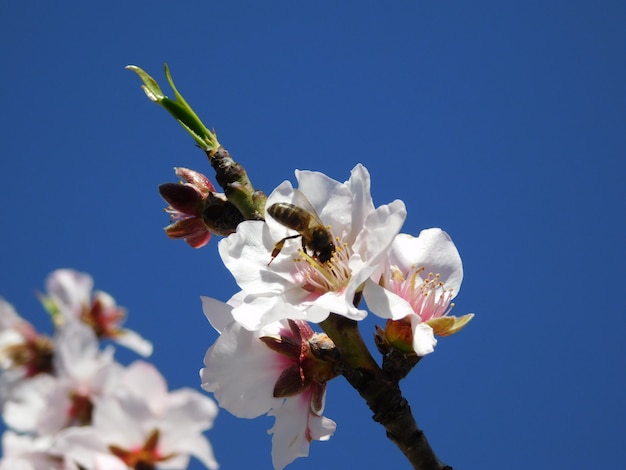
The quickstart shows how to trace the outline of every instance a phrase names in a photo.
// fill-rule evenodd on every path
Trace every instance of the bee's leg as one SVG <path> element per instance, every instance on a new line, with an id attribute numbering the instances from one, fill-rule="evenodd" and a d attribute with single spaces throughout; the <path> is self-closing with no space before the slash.
<path id="1" fill-rule="evenodd" d="M 289 236 L 282 239 L 276 243 L 272 252 L 270 262 L 269 260 L 268 267 L 274 259 L 280 252 L 284 246 L 285 242 L 290 239 L 301 237 L 300 233 L 295 235 Z M 303 248 L 304 246 L 304 239 L 303 241 Z"/>

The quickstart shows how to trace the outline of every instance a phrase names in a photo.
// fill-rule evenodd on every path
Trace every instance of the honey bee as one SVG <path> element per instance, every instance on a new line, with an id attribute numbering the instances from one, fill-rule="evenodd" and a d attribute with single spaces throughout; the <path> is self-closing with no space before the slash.
<path id="1" fill-rule="evenodd" d="M 294 201 L 298 204 L 294 204 L 283 202 L 275 203 L 268 207 L 267 211 L 277 222 L 290 229 L 297 231 L 298 234 L 285 237 L 275 244 L 270 262 L 279 254 L 287 240 L 299 237 L 302 237 L 302 245 L 304 252 L 308 248 L 312 253 L 320 262 L 324 263 L 330 260 L 335 251 L 335 246 L 331 232 L 320 219 L 315 210 L 304 194 L 295 188 L 294 197 Z"/>

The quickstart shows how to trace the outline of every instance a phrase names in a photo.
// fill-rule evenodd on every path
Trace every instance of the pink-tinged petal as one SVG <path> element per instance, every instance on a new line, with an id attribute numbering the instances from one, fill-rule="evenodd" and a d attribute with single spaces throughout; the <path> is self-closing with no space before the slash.
<path id="1" fill-rule="evenodd" d="M 417 315 L 411 315 L 411 325 L 413 333 L 413 348 L 416 354 L 421 357 L 433 352 L 437 341 L 434 336 L 433 330 L 429 325 L 422 323 Z"/>
<path id="2" fill-rule="evenodd" d="M 389 253 L 390 264 L 397 264 L 401 271 L 405 272 L 415 266 L 424 268 L 422 276 L 426 276 L 430 273 L 440 274 L 440 279 L 444 284 L 446 289 L 453 289 L 454 295 L 458 294 L 463 277 L 463 270 L 461 258 L 453 242 L 447 233 L 437 227 L 421 231 L 418 237 L 405 234 L 399 234 L 394 241 Z"/>
<path id="3" fill-rule="evenodd" d="M 205 196 L 212 192 L 215 192 L 215 187 L 207 177 L 203 174 L 190 169 L 185 168 L 181 167 L 176 167 L 175 170 L 176 175 L 185 180 L 189 184 L 194 187 Z"/>
<path id="4" fill-rule="evenodd" d="M 203 389 L 213 393 L 221 406 L 237 417 L 252 418 L 265 414 L 269 409 L 280 404 L 280 400 L 273 397 L 273 390 L 276 382 L 285 366 L 285 360 L 278 354 L 266 346 L 258 337 L 279 333 L 279 329 L 258 331 L 249 331 L 235 322 L 224 329 L 221 335 L 207 352 L 204 361 L 205 367 L 200 371 Z"/>
<path id="5" fill-rule="evenodd" d="M 207 231 L 203 233 L 199 231 L 185 238 L 186 243 L 193 248 L 201 248 L 209 242 L 211 237 L 211 233 Z"/>
<path id="6" fill-rule="evenodd" d="M 364 298 L 370 311 L 376 315 L 387 319 L 400 320 L 406 316 L 414 313 L 412 306 L 404 299 L 369 279 L 365 284 L 363 291 Z"/>
<path id="7" fill-rule="evenodd" d="M 208 243 L 211 237 L 211 233 L 206 226 L 201 218 L 197 217 L 192 217 L 185 219 L 181 219 L 166 227 L 165 231 L 168 237 L 174 239 L 184 239 L 193 248 L 200 248 Z"/>

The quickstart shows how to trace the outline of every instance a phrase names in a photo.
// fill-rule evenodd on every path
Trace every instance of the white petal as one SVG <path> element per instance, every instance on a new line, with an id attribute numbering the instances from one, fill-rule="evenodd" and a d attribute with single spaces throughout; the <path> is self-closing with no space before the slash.
<path id="1" fill-rule="evenodd" d="M 53 389 L 46 394 L 45 400 L 45 408 L 41 412 L 38 418 L 37 429 L 38 433 L 46 435 L 52 435 L 58 432 L 69 424 L 71 417 L 70 413 L 72 405 L 70 398 L 72 390 L 71 384 L 66 380 L 57 380 Z"/>
<path id="2" fill-rule="evenodd" d="M 385 205 L 379 207 L 368 215 L 365 221 L 363 229 L 359 234 L 354 244 L 354 250 L 361 254 L 362 258 L 369 264 L 379 264 L 381 259 L 386 253 L 400 230 L 406 218 L 406 209 L 404 203 L 400 200 L 395 200 L 391 204 Z"/>
<path id="3" fill-rule="evenodd" d="M 99 348 L 99 343 L 92 329 L 84 324 L 77 321 L 71 321 L 61 328 L 55 339 L 55 347 L 56 353 L 54 358 L 55 368 L 59 376 L 70 378 L 77 384 L 84 385 L 90 383 L 93 377 L 104 367 L 110 365 L 113 361 L 111 349 L 102 351 Z"/>
<path id="4" fill-rule="evenodd" d="M 363 165 L 357 164 L 351 172 L 350 178 L 347 184 L 352 195 L 351 218 L 352 222 L 351 231 L 355 237 L 361 230 L 368 214 L 374 210 L 374 206 L 371 194 L 371 185 L 369 172 Z M 354 242 L 353 238 L 350 242 Z"/>
<path id="5" fill-rule="evenodd" d="M 417 315 L 411 315 L 411 323 L 413 334 L 413 348 L 417 355 L 421 357 L 434 351 L 434 348 L 438 341 L 435 339 L 433 330 L 429 325 L 422 323 Z"/>
<path id="6" fill-rule="evenodd" d="M 19 323 L 24 321 L 17 313 L 12 304 L 11 304 L 0 297 L 0 331 L 13 328 Z"/>
<path id="7" fill-rule="evenodd" d="M 58 403 L 49 404 L 47 399 L 50 393 L 57 387 L 58 379 L 48 374 L 40 374 L 32 378 L 18 383 L 12 391 L 11 396 L 4 406 L 3 413 L 3 419 L 8 426 L 20 432 L 34 432 L 38 430 L 39 421 L 43 413 L 48 406 L 58 406 L 62 413 L 66 408 L 64 404 Z"/>
<path id="8" fill-rule="evenodd" d="M 171 447 L 168 443 L 165 453 L 173 452 L 185 455 L 192 455 L 205 465 L 205 467 L 211 470 L 216 470 L 220 467 L 215 458 L 212 446 L 207 438 L 201 434 L 197 434 L 175 442 L 175 447 Z M 171 463 L 170 460 L 163 462 L 164 466 L 163 468 L 174 468 L 167 465 Z M 187 464 L 175 468 L 188 468 Z M 161 466 L 156 467 L 161 469 Z M 164 439 L 164 444 L 166 443 Z"/>
<path id="9" fill-rule="evenodd" d="M 209 397 L 191 388 L 183 388 L 169 393 L 168 400 L 168 407 L 165 415 L 163 419 L 169 423 L 175 430 L 177 434 L 182 434 L 183 429 L 187 435 L 191 431 L 198 432 L 202 432 L 212 427 L 218 412 L 218 408 L 215 402 Z"/>
<path id="10" fill-rule="evenodd" d="M 463 276 L 463 269 L 461 259 L 457 249 L 448 234 L 439 228 L 430 228 L 422 231 L 418 238 L 405 234 L 399 234 L 394 241 L 390 250 L 389 257 L 390 263 L 397 265 L 404 273 L 413 266 L 424 267 L 423 276 L 428 276 L 429 273 L 440 274 L 446 289 L 452 288 L 454 295 L 458 294 Z"/>
<path id="11" fill-rule="evenodd" d="M 232 314 L 233 307 L 225 303 L 209 297 L 202 296 L 201 299 L 203 312 L 210 323 L 217 332 L 222 332 L 226 327 L 226 326 L 234 321 Z"/>
<path id="12" fill-rule="evenodd" d="M 36 470 L 35 466 L 30 462 L 19 457 L 5 457 L 0 460 L 0 470 Z"/>
<path id="13" fill-rule="evenodd" d="M 331 226 L 333 233 L 343 238 L 349 231 L 352 223 L 351 213 L 352 201 L 352 195 L 349 188 L 346 183 L 341 183 L 319 172 L 307 171 L 296 171 L 296 176 L 298 180 L 298 188 L 307 198 L 324 224 Z"/>
<path id="14" fill-rule="evenodd" d="M 143 357 L 149 357 L 153 351 L 153 346 L 151 342 L 145 339 L 135 331 L 128 329 L 122 329 L 117 337 L 115 337 L 115 342 L 132 350 Z"/>
<path id="15" fill-rule="evenodd" d="M 259 293 L 283 290 L 289 283 L 291 276 L 286 277 L 277 270 L 281 260 L 277 259 L 271 263 L 272 269 L 268 266 L 271 260 L 271 253 L 277 240 L 271 237 L 267 225 L 260 221 L 247 221 L 238 225 L 236 232 L 221 240 L 218 245 L 219 253 L 225 265 L 234 276 L 239 286 L 248 293 Z"/>
<path id="16" fill-rule="evenodd" d="M 59 269 L 50 274 L 46 281 L 46 288 L 49 295 L 55 302 L 65 318 L 76 318 L 80 313 L 81 306 L 84 304 L 89 304 L 93 287 L 93 279 L 88 274 L 82 273 L 69 269 Z"/>
<path id="17" fill-rule="evenodd" d="M 67 459 L 72 459 L 85 468 L 88 469 L 94 468 L 94 461 L 99 454 L 108 454 L 107 444 L 101 439 L 102 435 L 94 428 L 90 426 L 79 427 L 74 426 L 61 431 L 57 436 L 55 443 L 55 451 L 61 454 Z"/>
<path id="18" fill-rule="evenodd" d="M 354 288 L 349 292 L 328 292 L 319 297 L 315 302 L 315 305 L 318 309 L 318 316 L 308 315 L 307 320 L 312 322 L 319 323 L 328 317 L 330 312 L 358 321 L 363 320 L 367 315 L 367 311 L 358 309 L 353 305 L 352 300 L 354 297 Z"/>
<path id="19" fill-rule="evenodd" d="M 294 307 L 292 303 L 285 303 L 282 298 L 272 293 L 264 295 L 249 295 L 244 298 L 244 302 L 232 311 L 233 318 L 242 326 L 251 331 L 258 330 L 277 321 L 288 319 L 297 319 L 308 320 L 307 314 L 305 310 Z M 297 290 L 301 292 L 305 292 L 301 289 Z"/>
<path id="20" fill-rule="evenodd" d="M 410 304 L 399 296 L 384 288 L 369 279 L 365 284 L 363 292 L 364 298 L 370 311 L 380 317 L 387 319 L 399 320 L 410 314 L 414 314 L 414 311 Z"/>
<path id="21" fill-rule="evenodd" d="M 121 460 L 114 456 L 110 454 L 96 454 L 93 460 L 94 464 L 94 470 L 127 470 L 128 466 Z"/>
<path id="22" fill-rule="evenodd" d="M 95 433 L 100 441 L 107 444 L 114 444 L 129 448 L 136 446 L 142 446 L 145 441 L 146 434 L 141 426 L 146 420 L 147 413 L 145 412 L 146 406 L 141 410 L 127 406 L 122 406 L 121 401 L 122 397 L 110 396 L 105 396 L 98 401 L 94 409 L 92 424 Z"/>
<path id="23" fill-rule="evenodd" d="M 270 350 L 258 337 L 272 332 L 268 330 L 256 331 L 248 331 L 237 323 L 231 323 L 223 332 L 212 347 L 208 350 L 204 360 L 205 368 L 201 369 L 202 388 L 214 393 L 219 405 L 238 417 L 254 418 L 267 412 L 270 408 L 279 404 L 280 400 L 273 397 L 274 386 L 284 367 L 279 354 Z"/>
<path id="24" fill-rule="evenodd" d="M 323 215 L 330 200 L 337 198 L 346 202 L 350 202 L 351 198 L 349 190 L 345 183 L 341 183 L 320 172 L 305 170 L 296 170 L 295 172 L 298 183 L 298 189 L 304 194 L 320 217 Z"/>
<path id="25" fill-rule="evenodd" d="M 272 455 L 273 465 L 276 470 L 281 470 L 298 457 L 306 457 L 309 453 L 310 441 L 319 437 L 323 440 L 327 440 L 335 430 L 335 423 L 331 420 L 312 414 L 310 410 L 310 394 L 302 394 L 287 398 L 280 408 L 271 411 L 268 415 L 275 416 L 276 420 L 274 425 L 268 432 L 272 434 Z"/>
<path id="26" fill-rule="evenodd" d="M 311 414 L 309 418 L 309 429 L 311 436 L 313 440 L 325 441 L 329 440 L 334 433 L 336 429 L 336 423 L 332 420 L 323 416 L 319 416 Z"/>
<path id="27" fill-rule="evenodd" d="M 19 435 L 7 429 L 2 436 L 2 446 L 3 456 L 0 460 L 0 470 L 48 470 L 50 467 L 51 446 L 53 441 L 52 437 L 46 436 L 42 436 L 35 437 L 27 435 Z"/>
<path id="28" fill-rule="evenodd" d="M 168 388 L 166 380 L 156 368 L 155 366 L 142 360 L 138 360 L 129 365 L 124 372 L 123 382 L 128 394 L 139 399 L 147 405 L 154 414 L 160 414 L 166 410 L 168 397 Z"/>

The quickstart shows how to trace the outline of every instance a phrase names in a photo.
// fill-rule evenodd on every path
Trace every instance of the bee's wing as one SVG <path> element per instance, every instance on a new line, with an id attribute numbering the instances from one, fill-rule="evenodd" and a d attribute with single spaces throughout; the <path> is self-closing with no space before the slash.
<path id="1" fill-rule="evenodd" d="M 298 189 L 294 188 L 293 203 L 297 206 L 303 209 L 307 212 L 312 216 L 312 220 L 310 221 L 309 226 L 318 225 L 324 226 L 325 225 L 321 220 L 316 210 L 306 196 Z"/>

